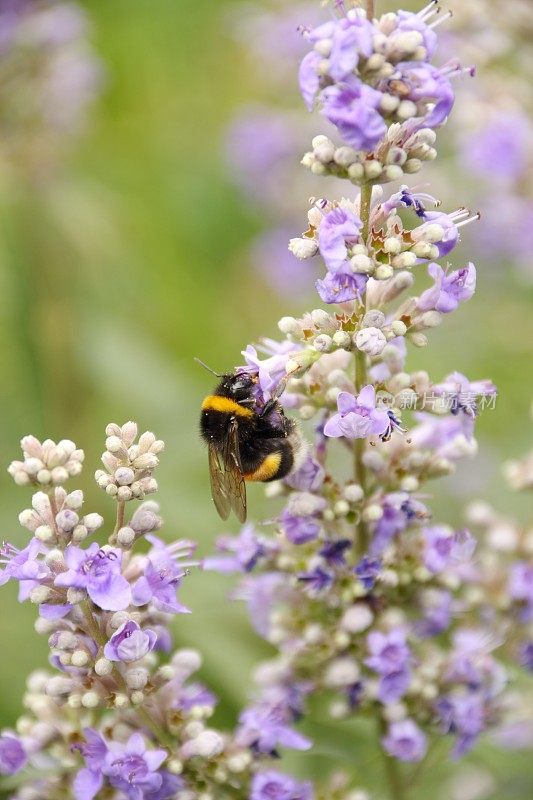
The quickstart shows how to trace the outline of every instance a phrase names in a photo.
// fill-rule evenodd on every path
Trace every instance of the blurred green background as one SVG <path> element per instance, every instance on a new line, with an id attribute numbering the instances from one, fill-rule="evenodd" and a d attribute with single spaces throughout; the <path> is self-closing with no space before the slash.
<path id="1" fill-rule="evenodd" d="M 92 41 L 106 68 L 104 92 L 91 113 L 88 129 L 51 180 L 34 183 L 14 174 L 0 197 L 0 347 L 1 369 L 0 457 L 4 466 L 18 456 L 20 436 L 31 432 L 40 438 L 71 438 L 86 451 L 86 470 L 79 483 L 86 493 L 86 509 L 113 516 L 113 504 L 96 487 L 91 475 L 98 466 L 106 422 L 135 419 L 142 430 L 151 429 L 168 444 L 157 476 L 167 539 L 187 536 L 199 540 L 201 555 L 208 553 L 221 526 L 209 498 L 206 456 L 197 434 L 198 407 L 213 381 L 192 359 L 196 355 L 220 371 L 241 362 L 240 349 L 261 335 L 276 336 L 279 317 L 319 305 L 312 293 L 288 300 L 276 294 L 246 260 L 246 245 L 265 223 L 234 188 L 220 154 L 224 129 L 243 102 L 261 100 L 261 92 L 228 28 L 228 9 L 240 4 L 223 0 L 86 0 L 83 4 L 94 23 Z M 431 336 L 431 348 L 412 352 L 411 368 L 428 369 L 437 380 L 455 368 L 474 378 L 491 377 L 500 388 L 496 410 L 486 412 L 479 421 L 480 457 L 461 466 L 459 476 L 439 483 L 434 507 L 452 521 L 460 521 L 464 502 L 472 495 L 485 497 L 505 511 L 526 515 L 526 502 L 509 494 L 499 476 L 501 461 L 525 452 L 530 426 L 533 293 L 502 262 L 499 274 L 486 274 L 478 262 L 478 293 Z M 231 723 L 250 690 L 250 669 L 269 649 L 251 633 L 241 605 L 226 600 L 232 581 L 200 572 L 189 577 L 182 594 L 195 613 L 174 623 L 178 644 L 198 646 L 205 656 L 204 676 L 221 697 L 220 721 Z M 4 652 L 0 664 L 0 723 L 12 725 L 20 711 L 26 673 L 46 662 L 47 645 L 33 632 L 34 606 L 18 604 L 12 584 L 2 590 L 0 632 Z M 533 792 L 525 757 L 508 755 L 495 762 L 491 748 L 480 749 L 470 760 L 475 764 L 492 764 L 499 781 L 495 798 L 527 799 Z M 2 537 L 19 544 L 28 538 L 17 522 L 17 513 L 30 502 L 30 491 L 15 487 L 6 472 L 0 474 Z M 324 721 L 318 738 L 330 743 L 336 735 L 348 761 L 354 758 L 363 780 L 377 771 L 362 739 Z M 253 517 L 268 513 L 261 488 L 252 487 L 249 502 Z M 308 757 L 300 766 L 304 773 L 321 772 L 325 759 Z M 469 253 L 469 229 L 456 262 Z M 293 86 L 287 102 L 299 102 Z"/>

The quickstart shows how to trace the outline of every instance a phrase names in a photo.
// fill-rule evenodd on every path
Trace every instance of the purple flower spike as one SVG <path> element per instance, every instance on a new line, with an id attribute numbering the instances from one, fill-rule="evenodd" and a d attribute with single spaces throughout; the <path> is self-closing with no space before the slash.
<path id="1" fill-rule="evenodd" d="M 157 634 L 153 631 L 149 629 L 141 629 L 139 625 L 135 622 L 130 620 L 122 625 L 113 635 L 105 646 L 104 651 L 105 657 L 112 661 L 116 661 L 131 662 L 136 661 L 143 657 L 154 648 L 157 640 Z"/>
<path id="2" fill-rule="evenodd" d="M 457 532 L 451 531 L 445 526 L 435 526 L 424 529 L 425 544 L 424 563 L 427 569 L 434 573 L 441 573 L 448 567 L 468 560 L 472 555 L 476 545 L 475 540 L 467 530 Z"/>
<path id="3" fill-rule="evenodd" d="M 20 582 L 30 581 L 32 586 L 49 576 L 50 570 L 45 564 L 38 560 L 38 555 L 46 553 L 47 549 L 38 539 L 32 539 L 25 549 L 20 550 L 8 543 L 4 543 L 0 548 L 0 563 L 6 564 L 4 568 L 0 573 L 0 587 L 12 579 L 22 581 Z"/>
<path id="4" fill-rule="evenodd" d="M 27 759 L 27 755 L 23 746 L 19 738 L 13 734 L 5 732 L 0 735 L 0 774 L 8 775 L 12 775 L 16 773 L 25 766 Z"/>
<path id="5" fill-rule="evenodd" d="M 329 419 L 324 427 L 324 432 L 327 437 L 364 438 L 373 434 L 380 436 L 390 428 L 390 420 L 386 411 L 380 411 L 376 409 L 375 389 L 371 384 L 363 388 L 357 397 L 347 392 L 340 392 L 338 396 L 338 412 Z"/>
<path id="6" fill-rule="evenodd" d="M 415 722 L 409 719 L 406 719 L 399 722 L 395 722 L 390 725 L 387 736 L 383 738 L 382 742 L 383 746 L 388 753 L 399 760 L 407 762 L 416 762 L 422 760 L 427 750 L 427 743 L 425 735 L 418 727 Z"/>
<path id="7" fill-rule="evenodd" d="M 421 311 L 436 310 L 442 313 L 448 313 L 456 310 L 461 303 L 467 301 L 473 296 L 476 286 L 476 270 L 474 264 L 470 262 L 466 267 L 449 273 L 443 269 L 440 265 L 433 263 L 428 266 L 429 275 L 434 279 L 434 286 L 423 292 L 417 302 L 417 306 Z"/>
<path id="8" fill-rule="evenodd" d="M 86 590 L 92 601 L 103 610 L 117 611 L 126 609 L 131 601 L 131 591 L 129 583 L 121 574 L 121 566 L 122 552 L 118 549 L 111 548 L 101 549 L 97 543 L 93 543 L 87 550 L 71 545 L 65 549 L 65 562 L 68 568 L 65 572 L 60 573 L 55 580 L 55 585 L 63 587 L 73 587 Z"/>
<path id="9" fill-rule="evenodd" d="M 303 783 L 298 782 L 290 776 L 286 775 L 274 770 L 270 770 L 255 775 L 252 781 L 251 789 L 250 800 L 313 800 L 313 793 L 311 784 L 307 782 Z"/>

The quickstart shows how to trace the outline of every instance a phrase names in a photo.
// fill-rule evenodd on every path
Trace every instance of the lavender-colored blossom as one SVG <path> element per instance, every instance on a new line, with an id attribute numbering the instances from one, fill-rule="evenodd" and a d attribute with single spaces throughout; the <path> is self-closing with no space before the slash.
<path id="1" fill-rule="evenodd" d="M 136 661 L 143 657 L 154 648 L 157 639 L 157 635 L 153 630 L 147 629 L 143 629 L 135 622 L 131 620 L 126 622 L 118 628 L 104 647 L 104 653 L 105 657 L 112 661 L 118 661 L 129 662 Z"/>
<path id="2" fill-rule="evenodd" d="M 445 67 L 438 68 L 426 62 L 403 62 L 398 64 L 392 76 L 381 83 L 379 87 L 381 91 L 389 91 L 395 95 L 394 87 L 400 84 L 402 88 L 402 98 L 410 100 L 417 104 L 432 104 L 432 109 L 424 115 L 423 125 L 432 128 L 438 127 L 445 122 L 454 104 L 455 96 L 452 86 L 448 78 L 449 68 Z"/>
<path id="3" fill-rule="evenodd" d="M 319 555 L 331 566 L 336 566 L 341 567 L 346 565 L 345 553 L 349 550 L 352 545 L 352 541 L 348 539 L 338 539 L 336 540 L 327 541 L 319 551 Z"/>
<path id="4" fill-rule="evenodd" d="M 397 23 L 396 30 L 401 33 L 416 32 L 421 34 L 424 47 L 429 58 L 433 56 L 437 46 L 437 35 L 435 31 L 430 28 L 424 18 L 425 8 L 421 12 L 415 13 L 402 10 L 398 10 L 397 15 Z"/>
<path id="5" fill-rule="evenodd" d="M 145 742 L 140 733 L 133 733 L 125 744 L 114 742 L 109 743 L 103 770 L 110 784 L 115 788 L 123 792 L 129 800 L 141 800 L 152 792 L 157 792 L 161 787 L 163 779 L 158 770 L 167 757 L 168 753 L 164 749 L 152 750 L 147 750 Z"/>
<path id="6" fill-rule="evenodd" d="M 475 417 L 477 413 L 477 397 L 492 397 L 497 394 L 497 390 L 493 383 L 489 380 L 470 381 L 467 377 L 458 372 L 453 372 L 445 378 L 443 382 L 434 386 L 434 392 L 452 399 L 450 410 L 453 415 L 457 415 L 461 412 L 465 415 L 471 417 Z"/>
<path id="7" fill-rule="evenodd" d="M 255 629 L 261 636 L 268 638 L 270 627 L 270 614 L 274 606 L 282 600 L 286 584 L 284 576 L 281 572 L 270 572 L 260 575 L 247 577 L 240 587 L 239 596 L 246 600 L 251 621 Z"/>
<path id="8" fill-rule="evenodd" d="M 340 85 L 335 85 L 325 88 L 321 94 L 322 107 L 321 112 L 338 130 L 345 143 L 357 150 L 372 151 L 384 136 L 387 129 L 386 125 L 378 110 L 382 97 L 381 93 L 369 86 L 361 83 L 354 77 Z"/>
<path id="9" fill-rule="evenodd" d="M 315 492 L 319 491 L 323 483 L 326 474 L 323 466 L 314 458 L 308 454 L 302 464 L 285 479 L 285 483 L 294 489 L 300 491 Z"/>
<path id="10" fill-rule="evenodd" d="M 204 559 L 203 564 L 204 569 L 225 573 L 240 572 L 249 572 L 253 570 L 261 559 L 275 554 L 278 549 L 276 543 L 264 537 L 258 535 L 253 524 L 246 524 L 241 530 L 237 537 L 220 537 L 217 541 L 217 550 L 222 554 Z"/>
<path id="11" fill-rule="evenodd" d="M 0 587 L 12 579 L 19 581 L 19 601 L 27 599 L 32 588 L 50 576 L 50 570 L 44 562 L 37 557 L 46 553 L 48 549 L 34 537 L 24 549 L 20 550 L 9 543 L 4 543 L 0 548 L 0 562 L 6 565 L 0 573 Z"/>
<path id="12" fill-rule="evenodd" d="M 434 286 L 424 291 L 417 301 L 417 306 L 421 311 L 436 310 L 442 313 L 448 313 L 457 309 L 460 303 L 467 301 L 474 295 L 476 284 L 476 270 L 474 264 L 470 262 L 467 266 L 450 273 L 434 262 L 428 266 L 429 275 L 434 279 Z"/>
<path id="13" fill-rule="evenodd" d="M 65 551 L 65 562 L 68 569 L 58 575 L 55 579 L 55 585 L 62 587 L 72 587 L 86 590 L 90 598 L 96 605 L 105 610 L 116 611 L 126 609 L 131 601 L 131 591 L 129 583 L 121 574 L 122 550 L 111 548 L 101 549 L 97 543 L 93 543 L 85 550 L 70 544 Z"/>
<path id="14" fill-rule="evenodd" d="M 313 800 L 313 794 L 311 782 L 302 783 L 297 781 L 290 776 L 274 770 L 269 770 L 255 775 L 252 780 L 251 787 L 250 800 Z"/>
<path id="15" fill-rule="evenodd" d="M 533 618 L 533 565 L 523 561 L 518 561 L 511 565 L 508 586 L 509 596 L 515 601 L 525 605 L 523 616 L 525 620 Z"/>
<path id="16" fill-rule="evenodd" d="M 355 245 L 359 240 L 359 236 L 362 225 L 361 220 L 350 210 L 340 207 L 335 207 L 324 216 L 320 224 L 318 235 L 319 250 L 329 271 L 335 273 L 347 271 L 348 267 L 347 260 L 348 256 L 347 245 Z"/>
<path id="17" fill-rule="evenodd" d="M 256 751 L 262 753 L 276 753 L 278 746 L 286 747 L 299 750 L 307 750 L 311 745 L 310 741 L 291 727 L 295 717 L 287 698 L 278 692 L 271 697 L 267 696 L 255 705 L 244 710 L 239 717 L 240 726 L 237 732 L 237 740 L 241 745 L 251 747 Z"/>
<path id="18" fill-rule="evenodd" d="M 386 751 L 392 756 L 402 761 L 409 762 L 416 762 L 421 760 L 425 755 L 427 748 L 427 742 L 426 737 L 413 720 L 409 719 L 405 719 L 398 722 L 394 722 L 390 724 L 387 735 L 382 739 L 382 743 Z"/>
<path id="19" fill-rule="evenodd" d="M 386 410 L 381 411 L 376 408 L 376 397 L 375 388 L 371 385 L 366 385 L 356 397 L 348 392 L 340 392 L 337 399 L 338 413 L 333 415 L 326 423 L 324 427 L 324 434 L 329 437 L 364 438 L 373 434 L 378 436 L 383 434 L 388 430 L 390 423 L 389 417 Z"/>
<path id="20" fill-rule="evenodd" d="M 404 492 L 387 494 L 382 503 L 383 514 L 375 526 L 373 533 L 369 551 L 370 555 L 376 557 L 381 555 L 392 540 L 412 523 L 428 516 L 428 511 L 422 503 Z"/>
<path id="21" fill-rule="evenodd" d="M 519 663 L 526 669 L 531 672 L 533 672 L 533 641 L 527 641 L 522 643 L 519 648 Z"/>
<path id="22" fill-rule="evenodd" d="M 414 416 L 420 424 L 410 430 L 410 438 L 414 446 L 423 449 L 432 449 L 441 457 L 456 461 L 466 455 L 474 455 L 476 451 L 476 445 L 473 437 L 474 429 L 474 416 L 465 413 L 458 416 L 438 417 L 424 413 L 419 413 Z"/>
<path id="23" fill-rule="evenodd" d="M 382 563 L 380 559 L 375 558 L 371 558 L 365 555 L 356 566 L 354 569 L 356 575 L 362 583 L 365 589 L 369 591 L 373 588 L 382 569 Z"/>
<path id="24" fill-rule="evenodd" d="M 451 621 L 452 609 L 452 596 L 450 592 L 445 590 L 432 589 L 426 591 L 422 594 L 421 603 L 423 616 L 414 623 L 414 630 L 417 636 L 421 638 L 428 638 L 439 635 L 449 627 Z"/>
<path id="25" fill-rule="evenodd" d="M 464 142 L 462 157 L 465 168 L 483 178 L 490 174 L 491 178 L 505 182 L 512 182 L 517 180 L 523 172 L 524 166 L 527 162 L 529 142 L 531 138 L 531 125 L 526 116 L 517 111 L 503 113 L 498 113 Z"/>
<path id="26" fill-rule="evenodd" d="M 423 533 L 425 545 L 424 556 L 424 563 L 427 569 L 434 573 L 440 573 L 450 566 L 468 560 L 473 554 L 476 544 L 475 540 L 467 530 L 453 532 L 445 526 L 432 526 L 424 529 Z"/>
<path id="27" fill-rule="evenodd" d="M 9 775 L 13 775 L 23 768 L 27 762 L 28 757 L 20 738 L 15 735 L 8 732 L 3 732 L 0 736 L 0 774 Z"/>
<path id="28" fill-rule="evenodd" d="M 186 568 L 198 562 L 187 560 L 195 549 L 195 543 L 185 540 L 180 540 L 169 546 L 153 535 L 148 535 L 144 537 L 151 542 L 153 548 L 149 551 L 144 574 L 135 583 L 132 589 L 132 601 L 134 605 L 139 606 L 152 602 L 157 609 L 166 613 L 189 613 L 189 609 L 180 603 L 176 597 L 176 591 L 186 573 Z"/>
<path id="29" fill-rule="evenodd" d="M 280 514 L 279 521 L 286 537 L 294 544 L 303 544 L 317 538 L 321 530 L 321 527 L 315 516 L 305 515 L 307 516 L 292 514 L 287 508 Z"/>
<path id="30" fill-rule="evenodd" d="M 323 302 L 327 304 L 339 304 L 360 298 L 364 292 L 369 277 L 359 273 L 355 274 L 350 272 L 342 273 L 329 273 L 328 271 L 324 279 L 318 279 L 315 284 L 318 294 Z"/>
<path id="31" fill-rule="evenodd" d="M 371 655 L 365 659 L 365 664 L 381 676 L 378 691 L 378 696 L 382 703 L 396 702 L 404 695 L 409 685 L 411 674 L 410 669 L 411 653 L 406 641 L 405 631 L 397 629 L 385 634 L 379 631 L 373 631 L 368 634 L 367 641 L 368 648 Z"/>
<path id="32" fill-rule="evenodd" d="M 478 692 L 470 691 L 463 694 L 449 695 L 437 702 L 436 708 L 445 732 L 456 734 L 457 738 L 452 753 L 454 759 L 460 758 L 471 749 L 480 733 L 484 730 L 486 724 L 485 707 L 482 695 Z"/>
<path id="33" fill-rule="evenodd" d="M 259 401 L 265 402 L 273 397 L 281 381 L 286 375 L 286 363 L 292 353 L 302 348 L 299 344 L 286 340 L 281 343 L 265 337 L 257 348 L 249 344 L 242 353 L 247 364 L 240 370 L 258 374 L 258 389 L 260 393 Z M 259 352 L 267 354 L 267 359 L 260 359 Z"/>
<path id="34" fill-rule="evenodd" d="M 313 568 L 313 569 L 303 573 L 298 574 L 298 580 L 304 584 L 307 594 L 311 597 L 317 597 L 326 592 L 332 586 L 334 579 L 333 574 L 329 571 L 318 565 Z"/>

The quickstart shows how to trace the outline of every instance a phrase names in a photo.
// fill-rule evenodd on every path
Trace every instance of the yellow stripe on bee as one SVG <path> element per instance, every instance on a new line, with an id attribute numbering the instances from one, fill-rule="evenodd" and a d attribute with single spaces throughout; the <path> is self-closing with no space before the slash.
<path id="1" fill-rule="evenodd" d="M 248 417 L 253 417 L 253 411 L 241 405 L 232 399 L 221 395 L 210 395 L 205 398 L 202 404 L 202 410 L 214 411 L 233 414 L 237 416 Z"/>
<path id="2" fill-rule="evenodd" d="M 281 453 L 274 453 L 265 457 L 265 458 L 261 464 L 254 472 L 245 474 L 244 477 L 246 481 L 267 481 L 275 476 L 279 469 L 281 461 L 282 455 Z"/>

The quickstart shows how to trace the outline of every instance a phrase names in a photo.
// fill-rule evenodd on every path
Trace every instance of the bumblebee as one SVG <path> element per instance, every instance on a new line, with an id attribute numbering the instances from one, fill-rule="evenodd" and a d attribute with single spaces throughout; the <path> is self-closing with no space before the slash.
<path id="1" fill-rule="evenodd" d="M 245 373 L 216 375 L 221 379 L 213 394 L 207 396 L 202 403 L 200 427 L 202 437 L 207 444 L 212 497 L 218 513 L 223 520 L 227 519 L 232 509 L 242 524 L 246 518 L 246 481 L 258 481 L 267 482 L 284 478 L 299 465 L 305 447 L 296 422 L 286 417 L 278 400 L 280 392 L 259 409 L 254 392 L 258 377 Z"/>

